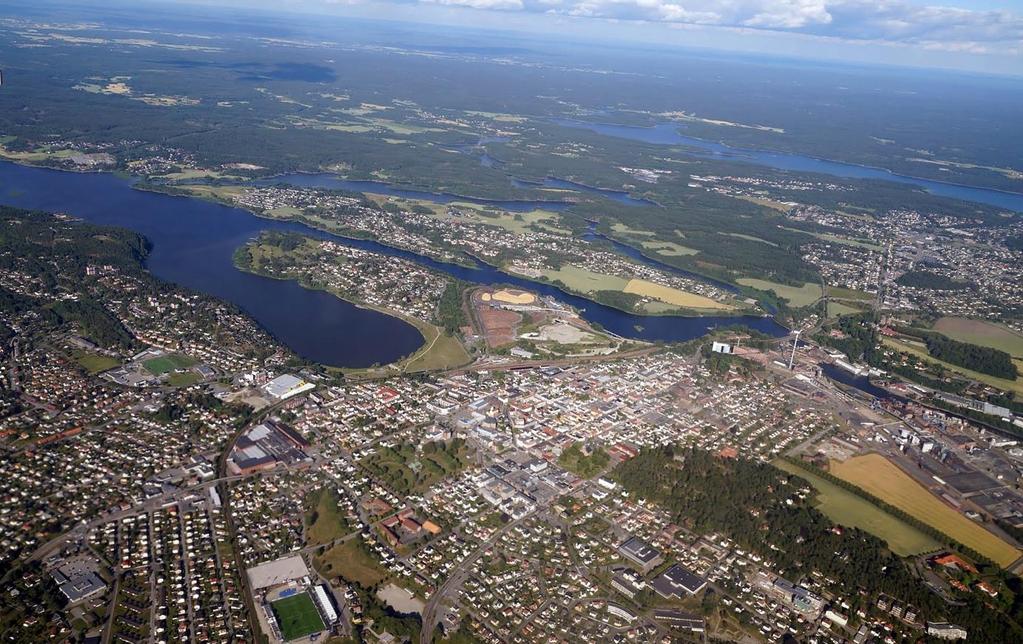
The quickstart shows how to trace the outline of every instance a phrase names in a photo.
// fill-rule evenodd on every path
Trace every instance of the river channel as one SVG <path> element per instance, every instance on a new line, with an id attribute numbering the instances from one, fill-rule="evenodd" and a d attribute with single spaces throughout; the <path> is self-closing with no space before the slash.
<path id="1" fill-rule="evenodd" d="M 373 310 L 361 308 L 323 292 L 308 290 L 293 282 L 270 279 L 236 270 L 231 260 L 235 249 L 264 230 L 294 231 L 379 253 L 404 258 L 466 281 L 479 284 L 508 284 L 551 296 L 582 311 L 583 318 L 621 336 L 641 340 L 675 342 L 699 337 L 718 325 L 742 324 L 774 336 L 782 335 L 787 331 L 771 318 L 757 316 L 717 317 L 638 316 L 562 292 L 555 287 L 512 276 L 485 265 L 470 267 L 440 262 L 418 254 L 369 241 L 337 237 L 297 223 L 263 219 L 243 210 L 197 199 L 136 190 L 131 181 L 111 174 L 63 172 L 0 161 L 0 203 L 25 208 L 68 213 L 93 223 L 128 228 L 145 236 L 153 246 L 146 265 L 156 277 L 224 299 L 240 307 L 283 343 L 304 358 L 329 365 L 355 368 L 392 362 L 416 350 L 424 341 L 418 330 L 403 321 Z M 406 196 L 407 191 L 394 189 L 395 196 Z M 418 199 L 432 193 L 418 193 Z"/>

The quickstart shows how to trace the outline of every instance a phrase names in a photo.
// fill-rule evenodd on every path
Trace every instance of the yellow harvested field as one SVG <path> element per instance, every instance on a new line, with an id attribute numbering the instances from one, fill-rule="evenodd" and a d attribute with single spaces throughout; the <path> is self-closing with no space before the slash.
<path id="1" fill-rule="evenodd" d="M 841 462 L 833 461 L 830 466 L 832 474 L 861 488 L 867 492 L 946 534 L 961 543 L 987 557 L 1001 566 L 1006 567 L 1021 556 L 1021 551 L 955 510 L 940 499 L 882 455 L 871 453 Z"/>
<path id="2" fill-rule="evenodd" d="M 492 295 L 492 299 L 501 302 L 512 304 L 530 304 L 536 302 L 536 297 L 531 293 L 515 290 L 504 289 L 496 291 Z M 492 294 L 485 294 L 483 299 L 490 299 L 485 296 Z"/>
<path id="3" fill-rule="evenodd" d="M 704 296 L 661 285 L 644 280 L 632 279 L 625 285 L 623 292 L 653 298 L 666 303 L 686 308 L 701 309 L 728 309 L 732 306 Z"/>

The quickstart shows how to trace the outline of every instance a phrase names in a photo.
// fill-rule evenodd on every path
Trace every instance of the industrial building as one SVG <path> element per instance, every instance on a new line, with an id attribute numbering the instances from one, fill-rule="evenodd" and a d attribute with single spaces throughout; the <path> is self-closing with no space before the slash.
<path id="1" fill-rule="evenodd" d="M 706 585 L 706 580 L 692 573 L 676 563 L 651 581 L 651 586 L 661 596 L 667 598 L 681 599 L 688 595 L 692 595 L 701 591 Z"/>
<path id="2" fill-rule="evenodd" d="M 643 540 L 637 537 L 631 537 L 618 548 L 619 552 L 625 557 L 639 566 L 643 573 L 647 573 L 662 562 L 663 564 L 663 556 L 657 549 Z"/>
<path id="3" fill-rule="evenodd" d="M 290 465 L 311 460 L 306 452 L 309 446 L 308 441 L 292 428 L 281 422 L 269 420 L 251 428 L 238 437 L 228 459 L 228 469 L 233 474 L 246 474 L 271 469 L 279 464 Z"/>
<path id="4" fill-rule="evenodd" d="M 279 401 L 287 399 L 304 392 L 315 388 L 315 384 L 306 381 L 296 376 L 289 374 L 285 374 L 275 378 L 262 387 L 266 393 L 274 399 Z"/>

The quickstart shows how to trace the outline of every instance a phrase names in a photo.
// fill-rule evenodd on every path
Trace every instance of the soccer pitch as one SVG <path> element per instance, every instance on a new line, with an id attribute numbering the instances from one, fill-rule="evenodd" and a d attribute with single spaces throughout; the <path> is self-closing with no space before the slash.
<path id="1" fill-rule="evenodd" d="M 195 364 L 195 361 L 188 357 L 181 354 L 174 353 L 147 360 L 142 365 L 150 372 L 155 375 L 160 375 L 173 370 L 186 368 Z"/>
<path id="2" fill-rule="evenodd" d="M 303 592 L 271 603 L 271 607 L 277 619 L 284 640 L 289 641 L 326 629 L 317 609 L 308 593 Z"/>

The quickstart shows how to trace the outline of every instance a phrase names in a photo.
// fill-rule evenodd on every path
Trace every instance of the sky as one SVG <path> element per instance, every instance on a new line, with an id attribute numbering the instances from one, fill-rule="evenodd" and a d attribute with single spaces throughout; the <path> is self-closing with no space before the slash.
<path id="1" fill-rule="evenodd" d="M 564 34 L 579 38 L 752 52 L 763 52 L 809 58 L 952 68 L 1023 76 L 1023 0 L 507 0 L 181 0 L 228 6 L 249 6 L 298 12 L 325 13 L 362 17 L 524 31 L 534 34 Z"/>

